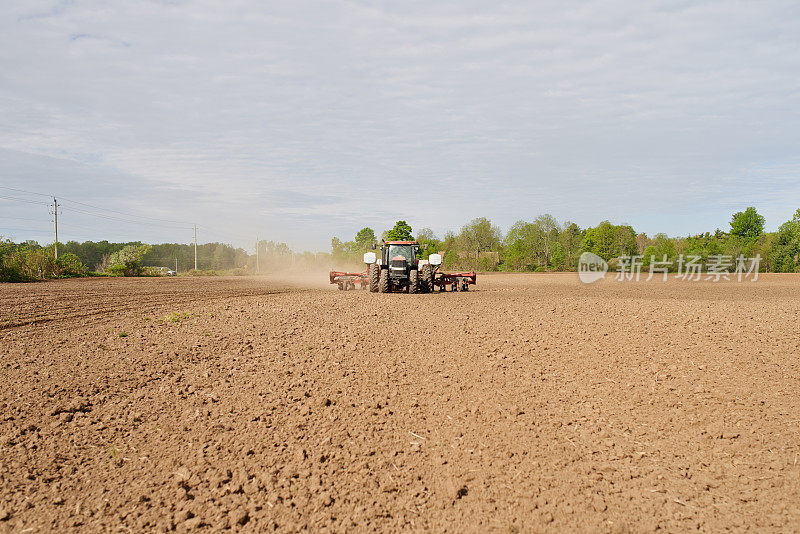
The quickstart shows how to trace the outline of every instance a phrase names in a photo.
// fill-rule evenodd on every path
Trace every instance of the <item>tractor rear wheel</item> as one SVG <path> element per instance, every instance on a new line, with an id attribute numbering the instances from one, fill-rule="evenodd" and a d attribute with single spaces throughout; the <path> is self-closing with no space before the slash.
<path id="1" fill-rule="evenodd" d="M 430 293 L 432 290 L 433 282 L 432 269 L 431 265 L 427 264 L 422 266 L 420 281 L 421 283 L 421 293 Z"/>
<path id="2" fill-rule="evenodd" d="M 380 267 L 376 264 L 370 264 L 368 268 L 369 286 L 369 292 L 378 292 L 379 286 Z"/>
<path id="3" fill-rule="evenodd" d="M 419 270 L 411 270 L 409 273 L 409 293 L 415 294 L 420 292 L 420 287 Z"/>
<path id="4" fill-rule="evenodd" d="M 379 267 L 380 272 L 379 279 L 379 284 L 378 291 L 381 293 L 389 293 L 391 288 L 390 289 L 389 270 L 387 269 L 380 269 Z"/>

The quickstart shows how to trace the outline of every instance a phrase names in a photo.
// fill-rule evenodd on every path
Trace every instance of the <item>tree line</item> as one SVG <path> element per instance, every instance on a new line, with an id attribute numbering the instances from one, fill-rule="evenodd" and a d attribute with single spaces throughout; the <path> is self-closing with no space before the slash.
<path id="1" fill-rule="evenodd" d="M 73 241 L 58 244 L 58 258 L 53 244 L 41 245 L 35 241 L 16 243 L 0 237 L 0 281 L 23 281 L 49 278 L 81 276 L 88 274 L 104 274 L 122 276 L 135 276 L 160 272 L 152 268 L 177 269 L 183 272 L 194 270 L 195 249 L 193 244 L 163 244 L 149 245 L 139 242 L 114 243 L 106 241 L 80 243 Z M 205 272 L 228 271 L 246 268 L 250 257 L 246 250 L 221 243 L 206 243 L 197 246 L 197 269 Z"/>
<path id="2" fill-rule="evenodd" d="M 582 228 L 572 221 L 560 222 L 550 214 L 541 215 L 530 221 L 517 221 L 505 234 L 487 218 L 477 218 L 464 225 L 458 232 L 449 231 L 440 238 L 428 228 L 421 228 L 414 237 L 411 227 L 404 221 L 398 221 L 394 227 L 383 232 L 380 239 L 416 239 L 424 246 L 421 252 L 424 258 L 433 251 L 442 254 L 444 267 L 448 269 L 473 269 L 487 271 L 571 271 L 577 269 L 578 259 L 583 252 L 591 252 L 610 262 L 613 267 L 618 259 L 625 256 L 641 256 L 644 267 L 648 267 L 652 260 L 676 265 L 679 257 L 697 256 L 704 265 L 712 256 L 761 257 L 760 270 L 770 272 L 800 272 L 800 209 L 775 232 L 764 232 L 765 218 L 752 206 L 743 211 L 732 214 L 728 231 L 719 230 L 685 237 L 670 237 L 662 233 L 651 236 L 638 232 L 630 225 L 604 221 L 594 227 Z M 331 244 L 331 257 L 334 262 L 360 263 L 362 254 L 378 241 L 372 228 L 362 228 L 351 242 L 334 237 Z"/>
<path id="3" fill-rule="evenodd" d="M 0 282 L 11 282 L 91 275 L 127 276 L 162 275 L 166 269 L 192 274 L 249 274 L 288 270 L 316 270 L 329 268 L 331 264 L 331 254 L 324 252 L 295 252 L 285 243 L 264 240 L 257 243 L 257 255 L 225 243 L 206 243 L 197 245 L 197 270 L 195 270 L 195 248 L 193 244 L 170 243 L 149 245 L 138 241 L 119 243 L 105 241 L 67 242 L 58 244 L 58 258 L 56 258 L 54 244 L 42 245 L 35 241 L 16 243 L 0 237 Z"/>
<path id="4" fill-rule="evenodd" d="M 632 226 L 604 221 L 593 227 L 583 228 L 571 221 L 560 222 L 550 214 L 541 215 L 530 221 L 517 221 L 505 234 L 487 218 L 477 218 L 464 225 L 458 232 L 450 231 L 439 237 L 430 228 L 422 228 L 415 233 L 407 221 L 399 221 L 378 236 L 372 228 L 364 227 L 349 242 L 333 237 L 330 253 L 295 252 L 287 244 L 273 241 L 258 241 L 256 255 L 222 242 L 197 245 L 198 269 L 204 272 L 234 272 L 238 274 L 289 270 L 360 266 L 363 255 L 381 240 L 416 239 L 422 246 L 423 259 L 435 251 L 442 254 L 444 268 L 490 271 L 575 271 L 581 252 L 593 252 L 613 265 L 619 257 L 640 255 L 645 269 L 652 260 L 676 265 L 679 257 L 698 256 L 704 264 L 713 256 L 761 257 L 760 270 L 768 272 L 800 272 L 800 209 L 775 232 L 764 232 L 765 219 L 752 207 L 732 215 L 728 229 L 681 237 L 670 237 L 662 233 L 651 236 L 636 231 Z M 92 272 L 116 275 L 141 275 L 150 267 L 175 268 L 176 258 L 179 272 L 194 271 L 194 245 L 177 243 L 148 245 L 140 242 L 114 243 L 106 241 L 58 243 L 59 258 L 55 258 L 54 245 L 41 245 L 34 241 L 15 243 L 0 237 L 0 281 L 19 281 L 66 276 L 79 276 Z"/>

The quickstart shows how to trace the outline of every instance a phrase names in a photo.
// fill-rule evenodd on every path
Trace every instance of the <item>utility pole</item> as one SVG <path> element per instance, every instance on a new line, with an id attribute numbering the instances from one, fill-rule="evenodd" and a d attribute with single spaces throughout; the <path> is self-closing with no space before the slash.
<path id="1" fill-rule="evenodd" d="M 176 256 L 175 261 L 175 272 L 177 276 L 178 270 L 178 260 Z"/>
<path id="2" fill-rule="evenodd" d="M 58 250 L 57 246 L 58 244 L 58 206 L 57 199 L 53 196 L 54 220 L 55 237 L 54 250 L 54 255 L 55 259 L 58 259 Z"/>
<path id="3" fill-rule="evenodd" d="M 256 240 L 256 261 L 257 267 L 255 272 L 260 273 L 259 251 L 259 242 L 257 237 Z"/>
<path id="4" fill-rule="evenodd" d="M 195 223 L 194 228 L 194 270 L 197 271 L 197 226 Z"/>

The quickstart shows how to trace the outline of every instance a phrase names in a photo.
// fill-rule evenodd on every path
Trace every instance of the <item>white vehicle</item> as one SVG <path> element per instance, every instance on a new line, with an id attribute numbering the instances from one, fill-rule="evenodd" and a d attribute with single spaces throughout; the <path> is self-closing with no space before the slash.
<path id="1" fill-rule="evenodd" d="M 152 267 L 152 268 L 158 275 L 163 276 L 177 276 L 177 272 L 173 270 L 166 267 Z"/>

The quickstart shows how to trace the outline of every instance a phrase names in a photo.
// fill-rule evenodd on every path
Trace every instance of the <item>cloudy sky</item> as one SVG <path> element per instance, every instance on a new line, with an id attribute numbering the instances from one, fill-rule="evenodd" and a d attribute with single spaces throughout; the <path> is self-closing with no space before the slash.
<path id="1" fill-rule="evenodd" d="M 797 1 L 552 2 L 424 1 L 71 1 L 3 0 L 0 15 L 0 235 L 51 241 L 47 198 L 14 189 L 63 197 L 59 239 L 140 239 L 151 242 L 189 242 L 193 223 L 200 225 L 199 241 L 224 241 L 251 247 L 255 237 L 284 241 L 299 249 L 327 250 L 332 235 L 348 238 L 366 224 L 380 231 L 402 218 L 416 228 L 427 225 L 440 235 L 482 215 L 504 228 L 544 212 L 588 227 L 606 219 L 630 223 L 639 231 L 680 235 L 727 227 L 732 213 L 754 204 L 774 230 L 800 206 L 800 9 Z"/>

